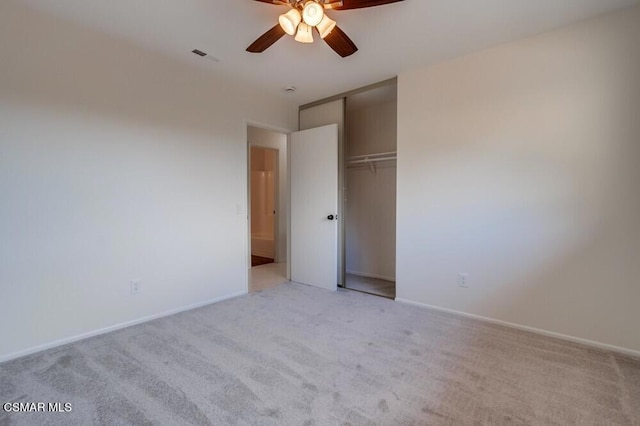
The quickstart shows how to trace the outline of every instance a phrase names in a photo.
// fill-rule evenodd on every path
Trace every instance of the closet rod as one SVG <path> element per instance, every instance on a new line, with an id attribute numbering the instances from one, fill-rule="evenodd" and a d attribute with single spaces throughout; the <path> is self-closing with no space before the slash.
<path id="1" fill-rule="evenodd" d="M 377 158 L 373 158 L 358 160 L 352 160 L 348 161 L 348 164 L 359 164 L 376 162 L 389 161 L 395 160 L 397 159 L 394 155 L 393 157 L 389 156 L 391 157 Z"/>
<path id="2" fill-rule="evenodd" d="M 389 152 L 372 154 L 361 155 L 349 157 L 348 156 L 347 160 L 351 160 L 364 159 L 373 157 L 388 156 L 396 156 L 398 152 L 394 151 L 393 152 Z"/>

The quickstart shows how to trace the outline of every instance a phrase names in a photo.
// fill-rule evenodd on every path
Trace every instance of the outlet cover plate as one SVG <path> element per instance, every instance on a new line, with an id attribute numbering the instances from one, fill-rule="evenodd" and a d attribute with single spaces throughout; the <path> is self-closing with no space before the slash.
<path id="1" fill-rule="evenodd" d="M 464 288 L 469 288 L 469 274 L 467 273 L 459 273 L 458 278 L 458 286 Z"/>

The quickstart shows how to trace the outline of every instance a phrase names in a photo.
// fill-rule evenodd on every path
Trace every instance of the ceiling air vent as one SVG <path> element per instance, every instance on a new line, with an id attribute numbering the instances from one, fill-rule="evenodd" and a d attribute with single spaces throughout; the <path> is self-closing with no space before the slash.
<path id="1" fill-rule="evenodd" d="M 215 63 L 220 62 L 220 59 L 207 53 L 197 49 L 195 49 L 191 52 L 203 58 Z"/>

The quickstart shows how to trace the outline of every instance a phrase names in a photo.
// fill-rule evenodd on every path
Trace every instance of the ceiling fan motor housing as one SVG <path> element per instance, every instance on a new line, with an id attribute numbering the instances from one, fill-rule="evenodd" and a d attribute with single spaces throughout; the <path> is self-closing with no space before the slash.
<path id="1" fill-rule="evenodd" d="M 280 6 L 285 5 L 291 8 L 288 12 L 280 15 L 278 24 L 269 30 L 252 43 L 246 50 L 253 53 L 261 53 L 286 34 L 295 36 L 295 40 L 304 43 L 313 43 L 313 31 L 314 27 L 320 36 L 337 54 L 344 58 L 353 54 L 359 49 L 353 42 L 324 11 L 324 9 L 343 10 L 366 8 L 404 1 L 405 0 L 255 0 L 261 2 Z"/>

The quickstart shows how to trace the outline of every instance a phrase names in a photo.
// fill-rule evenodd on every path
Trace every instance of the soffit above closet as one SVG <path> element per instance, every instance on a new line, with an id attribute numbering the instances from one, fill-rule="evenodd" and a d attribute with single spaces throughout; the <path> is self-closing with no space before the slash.
<path id="1" fill-rule="evenodd" d="M 348 114 L 351 112 L 361 110 L 361 109 L 397 101 L 397 84 L 390 84 L 382 86 L 373 89 L 347 96 L 346 109 Z"/>

